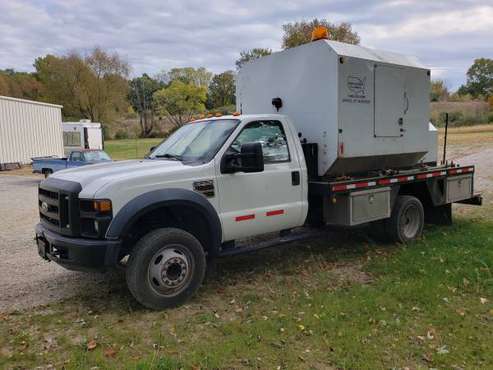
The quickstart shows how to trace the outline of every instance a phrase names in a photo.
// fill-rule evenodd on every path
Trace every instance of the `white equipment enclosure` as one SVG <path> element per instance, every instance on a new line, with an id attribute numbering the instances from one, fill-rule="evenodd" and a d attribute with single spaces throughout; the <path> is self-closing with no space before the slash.
<path id="1" fill-rule="evenodd" d="M 270 55 L 246 64 L 240 71 L 237 78 L 237 109 L 244 114 L 277 113 L 287 115 L 301 135 L 309 143 L 316 143 L 318 147 L 318 176 L 338 176 L 372 170 L 409 167 L 422 162 L 431 163 L 436 162 L 437 150 L 437 131 L 429 121 L 430 71 L 414 58 L 343 43 L 325 40 L 320 40 Z"/>
<path id="2" fill-rule="evenodd" d="M 63 130 L 63 138 L 66 155 L 68 155 L 72 150 L 81 149 L 86 149 L 103 150 L 103 135 L 100 123 L 95 123 L 88 120 L 82 120 L 78 122 L 65 122 L 62 124 Z"/>

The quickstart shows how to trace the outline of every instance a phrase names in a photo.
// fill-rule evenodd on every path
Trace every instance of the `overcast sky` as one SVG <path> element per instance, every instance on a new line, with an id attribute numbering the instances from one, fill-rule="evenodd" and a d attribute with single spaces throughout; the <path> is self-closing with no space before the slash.
<path id="1" fill-rule="evenodd" d="M 432 77 L 444 79 L 452 90 L 465 81 L 465 72 L 476 57 L 493 57 L 493 0 L 246 0 L 238 1 L 216 0 L 142 0 L 138 1 L 80 0 L 0 0 L 0 69 L 9 68 L 31 72 L 34 59 L 49 53 L 62 54 L 70 50 L 87 51 L 96 45 L 117 52 L 131 64 L 133 76 L 145 72 L 151 74 L 177 66 L 204 66 L 216 73 L 233 68 L 240 50 L 256 47 L 266 47 L 280 50 L 283 23 L 304 19 L 325 18 L 333 22 L 350 22 L 359 34 L 363 45 L 417 56 L 426 65 L 432 69 Z"/>

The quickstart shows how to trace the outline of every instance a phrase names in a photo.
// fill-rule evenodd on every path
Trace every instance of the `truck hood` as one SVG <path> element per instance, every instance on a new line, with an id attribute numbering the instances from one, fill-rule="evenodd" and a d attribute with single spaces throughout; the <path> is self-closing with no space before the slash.
<path id="1" fill-rule="evenodd" d="M 83 189 L 91 185 L 92 188 L 96 183 L 99 188 L 111 181 L 121 180 L 125 178 L 134 178 L 157 173 L 164 174 L 179 171 L 190 167 L 178 161 L 168 160 L 128 160 L 106 163 L 102 163 L 72 168 L 56 172 L 51 177 L 80 183 Z"/>

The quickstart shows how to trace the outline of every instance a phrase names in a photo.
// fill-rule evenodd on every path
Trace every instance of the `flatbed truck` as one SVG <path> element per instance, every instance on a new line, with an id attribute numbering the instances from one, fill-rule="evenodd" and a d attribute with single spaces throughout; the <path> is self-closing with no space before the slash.
<path id="1" fill-rule="evenodd" d="M 35 231 L 39 256 L 70 269 L 103 271 L 117 267 L 124 267 L 128 288 L 138 302 L 152 309 L 172 307 L 186 302 L 201 285 L 207 270 L 217 259 L 307 237 L 329 225 L 345 229 L 368 224 L 386 240 L 407 244 L 421 236 L 425 222 L 444 224 L 452 222 L 452 203 L 481 204 L 482 197 L 474 192 L 474 166 L 462 166 L 449 162 L 437 163 L 437 132 L 428 121 L 429 71 L 407 58 L 325 40 L 318 41 L 249 63 L 240 71 L 237 84 L 238 114 L 196 120 L 183 126 L 152 151 L 146 159 L 99 164 L 55 173 L 39 185 L 39 222 Z M 265 234 L 278 236 L 256 243 L 246 245 L 240 241 Z"/>

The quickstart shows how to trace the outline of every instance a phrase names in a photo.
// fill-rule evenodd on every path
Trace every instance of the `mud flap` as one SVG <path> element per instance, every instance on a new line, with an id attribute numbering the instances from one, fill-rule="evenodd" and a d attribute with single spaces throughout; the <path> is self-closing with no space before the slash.
<path id="1" fill-rule="evenodd" d="M 429 206 L 425 207 L 425 223 L 439 225 L 452 225 L 452 204 L 446 204 L 439 206 Z"/>

